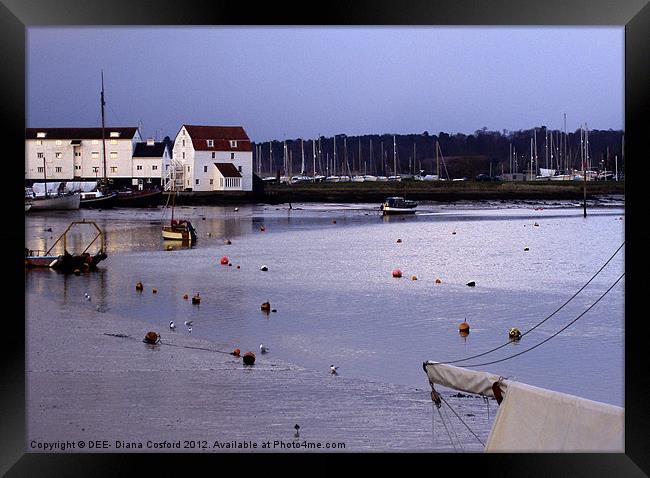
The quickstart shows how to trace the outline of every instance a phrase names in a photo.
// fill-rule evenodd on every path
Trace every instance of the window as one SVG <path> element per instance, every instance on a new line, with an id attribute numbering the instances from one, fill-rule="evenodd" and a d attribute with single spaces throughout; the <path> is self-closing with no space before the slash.
<path id="1" fill-rule="evenodd" d="M 38 167 L 37 170 L 39 173 L 43 173 L 44 171 L 44 167 Z"/>
<path id="2" fill-rule="evenodd" d="M 37 132 L 37 138 L 44 138 L 46 137 L 46 133 L 44 132 Z"/>
<path id="3" fill-rule="evenodd" d="M 241 172 L 242 172 L 242 166 L 238 166 L 238 171 Z"/>
<path id="4" fill-rule="evenodd" d="M 114 151 L 111 151 L 110 154 L 110 159 L 118 159 L 118 153 Z"/>
<path id="5" fill-rule="evenodd" d="M 204 169 L 204 173 L 208 171 L 208 167 L 207 166 L 203 166 L 205 167 L 202 169 Z"/>
<path id="6" fill-rule="evenodd" d="M 142 169 L 142 165 L 137 165 L 136 168 L 136 170 L 141 171 Z"/>
<path id="7" fill-rule="evenodd" d="M 117 140 L 115 139 L 111 139 L 110 142 L 110 144 L 114 145 L 118 144 Z"/>
<path id="8" fill-rule="evenodd" d="M 190 171 L 190 166 L 187 166 L 187 170 L 189 174 Z"/>
<path id="9" fill-rule="evenodd" d="M 58 146 L 62 145 L 62 141 L 60 140 L 56 140 L 55 144 Z"/>
<path id="10" fill-rule="evenodd" d="M 44 153 L 40 152 L 37 153 L 37 158 L 42 159 L 44 157 Z"/>
<path id="11" fill-rule="evenodd" d="M 186 132 L 184 128 L 182 131 L 182 135 L 185 136 Z"/>
<path id="12" fill-rule="evenodd" d="M 111 132 L 110 133 L 110 137 L 113 138 L 117 138 L 121 135 L 119 134 L 121 133 L 113 131 Z"/>
<path id="13" fill-rule="evenodd" d="M 91 152 L 91 158 L 94 159 L 99 159 L 99 152 Z"/>
<path id="14" fill-rule="evenodd" d="M 152 170 L 157 170 L 158 168 L 158 166 L 156 165 L 152 165 Z"/>
<path id="15" fill-rule="evenodd" d="M 229 159 L 234 160 L 235 158 L 235 154 L 233 153 L 231 153 L 231 158 Z"/>
<path id="16" fill-rule="evenodd" d="M 91 142 L 91 144 L 95 145 L 99 144 L 99 141 L 95 139 L 94 138 Z"/>
<path id="17" fill-rule="evenodd" d="M 75 170 L 81 170 L 81 165 L 75 165 Z"/>
<path id="18" fill-rule="evenodd" d="M 210 147 L 214 147 L 214 140 L 210 139 L 206 140 L 207 142 L 207 146 Z"/>
<path id="19" fill-rule="evenodd" d="M 185 152 L 182 152 L 182 159 L 185 159 Z"/>
<path id="20" fill-rule="evenodd" d="M 43 141 L 41 140 L 37 140 L 36 143 L 37 145 L 41 146 L 43 145 Z"/>
<path id="21" fill-rule="evenodd" d="M 213 185 L 213 179 L 210 179 L 210 185 Z"/>
<path id="22" fill-rule="evenodd" d="M 231 140 L 230 142 L 230 146 L 234 148 L 237 147 L 237 141 L 235 140 Z"/>
<path id="23" fill-rule="evenodd" d="M 93 170 L 93 172 L 98 173 L 99 171 L 99 167 L 96 167 L 96 166 L 92 168 Z"/>
<path id="24" fill-rule="evenodd" d="M 82 156 L 81 155 L 81 152 L 75 152 L 75 156 L 78 157 Z"/>
<path id="25" fill-rule="evenodd" d="M 166 164 L 165 167 L 166 172 L 169 168 L 169 164 Z"/>
<path id="26" fill-rule="evenodd" d="M 215 154 L 217 153 L 213 152 L 212 153 L 212 159 L 215 159 Z"/>
<path id="27" fill-rule="evenodd" d="M 182 140 L 182 146 L 185 147 L 185 140 Z"/>
<path id="28" fill-rule="evenodd" d="M 223 178 L 220 178 L 220 187 L 223 187 Z"/>
<path id="29" fill-rule="evenodd" d="M 196 179 L 195 182 L 196 185 L 199 185 L 199 179 Z"/>
<path id="30" fill-rule="evenodd" d="M 111 166 L 110 169 L 112 173 L 116 173 L 117 171 L 117 167 L 115 166 Z"/>
<path id="31" fill-rule="evenodd" d="M 56 152 L 55 154 L 55 158 L 57 159 L 61 159 L 62 157 L 62 153 L 60 152 Z"/>
<path id="32" fill-rule="evenodd" d="M 62 167 L 56 167 L 55 169 L 57 173 L 61 173 L 62 171 Z"/>

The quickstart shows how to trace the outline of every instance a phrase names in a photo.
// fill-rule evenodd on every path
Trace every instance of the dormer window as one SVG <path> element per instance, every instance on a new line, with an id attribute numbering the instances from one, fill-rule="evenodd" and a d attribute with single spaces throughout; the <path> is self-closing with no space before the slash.
<path id="1" fill-rule="evenodd" d="M 214 140 L 210 139 L 208 139 L 207 142 L 207 147 L 214 147 Z"/>
<path id="2" fill-rule="evenodd" d="M 233 148 L 237 147 L 237 141 L 235 140 L 230 140 L 230 146 Z"/>
<path id="3" fill-rule="evenodd" d="M 37 132 L 37 138 L 45 138 L 46 136 L 46 132 Z"/>
<path id="4" fill-rule="evenodd" d="M 117 138 L 121 135 L 119 134 L 121 133 L 113 131 L 111 132 L 110 133 L 110 137 L 113 138 Z"/>

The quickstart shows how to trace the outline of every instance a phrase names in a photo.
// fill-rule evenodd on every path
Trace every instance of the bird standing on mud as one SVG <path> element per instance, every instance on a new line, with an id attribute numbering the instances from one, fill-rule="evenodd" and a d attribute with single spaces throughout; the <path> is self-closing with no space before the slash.
<path id="1" fill-rule="evenodd" d="M 337 369 L 340 367 L 333 365 L 331 365 L 330 368 L 331 373 L 333 374 L 337 374 Z"/>

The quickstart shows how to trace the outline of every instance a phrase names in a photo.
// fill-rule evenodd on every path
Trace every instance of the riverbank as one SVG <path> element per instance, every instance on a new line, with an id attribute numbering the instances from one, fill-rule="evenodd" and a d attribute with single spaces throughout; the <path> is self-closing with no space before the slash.
<path id="1" fill-rule="evenodd" d="M 177 204 L 186 205 L 232 204 L 239 203 L 269 203 L 273 204 L 293 202 L 381 203 L 387 196 L 405 196 L 412 200 L 450 202 L 465 200 L 581 200 L 584 196 L 585 184 L 577 181 L 560 182 L 556 181 L 516 182 L 436 181 L 438 182 L 405 180 L 398 182 L 359 182 L 333 183 L 329 182 L 285 184 L 264 184 L 263 190 L 252 192 L 179 192 L 177 198 Z M 604 196 L 625 195 L 625 182 L 595 181 L 586 183 L 586 199 L 593 199 Z"/>

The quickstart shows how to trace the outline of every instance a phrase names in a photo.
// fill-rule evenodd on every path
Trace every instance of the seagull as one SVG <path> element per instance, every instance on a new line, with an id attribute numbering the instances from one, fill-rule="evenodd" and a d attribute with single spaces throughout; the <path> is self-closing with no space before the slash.
<path id="1" fill-rule="evenodd" d="M 294 427 L 296 430 L 295 434 L 294 432 L 294 437 L 297 438 L 299 437 L 299 429 L 300 427 L 297 423 Z"/>
<path id="2" fill-rule="evenodd" d="M 188 327 L 189 329 L 193 323 L 193 321 L 186 321 L 188 320 L 184 321 L 184 325 Z"/>
<path id="3" fill-rule="evenodd" d="M 260 352 L 263 354 L 267 352 L 269 350 L 267 346 L 265 346 L 262 344 L 260 344 Z"/>
<path id="4" fill-rule="evenodd" d="M 337 374 L 337 369 L 340 367 L 332 365 L 331 364 L 330 369 L 332 374 Z"/>
<path id="5" fill-rule="evenodd" d="M 86 300 L 90 301 L 91 300 L 91 296 L 87 293 L 85 295 Z"/>
<path id="6" fill-rule="evenodd" d="M 170 321 L 169 326 L 170 330 L 175 330 L 176 327 L 173 321 Z"/>
<path id="7" fill-rule="evenodd" d="M 188 326 L 188 332 L 190 335 L 192 331 L 192 327 L 190 326 Z"/>

